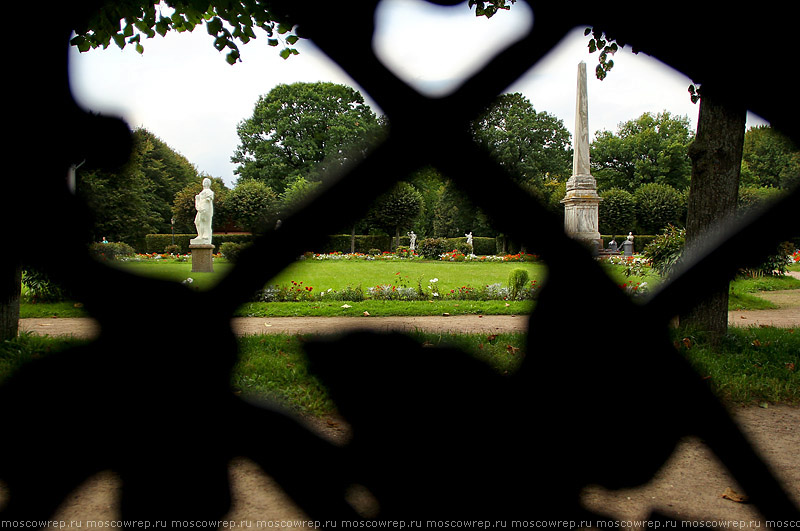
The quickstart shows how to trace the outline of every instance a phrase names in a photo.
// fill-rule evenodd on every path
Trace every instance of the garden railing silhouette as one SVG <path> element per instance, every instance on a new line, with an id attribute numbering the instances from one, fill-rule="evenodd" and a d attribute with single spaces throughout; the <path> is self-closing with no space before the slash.
<path id="1" fill-rule="evenodd" d="M 177 284 L 133 276 L 93 261 L 85 250 L 91 213 L 67 189 L 68 166 L 86 159 L 111 168 L 127 159 L 130 131 L 120 120 L 88 114 L 76 106 L 69 91 L 66 47 L 74 22 L 100 6 L 98 2 L 62 2 L 25 30 L 37 46 L 21 47 L 9 69 L 15 105 L 26 113 L 14 119 L 5 191 L 6 204 L 35 205 L 35 211 L 16 212 L 4 225 L 13 234 L 9 257 L 44 269 L 80 298 L 102 329 L 97 341 L 28 363 L 0 388 L 3 428 L 0 476 L 9 493 L 1 517 L 8 522 L 46 520 L 79 483 L 99 471 L 114 470 L 122 480 L 121 512 L 125 520 L 221 519 L 231 507 L 227 468 L 231 458 L 242 455 L 258 463 L 313 520 L 360 519 L 344 497 L 351 484 L 364 485 L 380 503 L 380 519 L 600 519 L 581 507 L 579 494 L 584 485 L 635 486 L 650 480 L 683 437 L 698 436 L 710 446 L 767 520 L 798 520 L 798 511 L 785 490 L 706 385 L 669 343 L 668 321 L 706 296 L 708 275 L 732 275 L 744 260 L 767 255 L 777 242 L 792 236 L 796 191 L 759 217 L 729 228 L 721 241 L 646 302 L 632 302 L 599 268 L 584 247 L 564 236 L 563 223 L 519 190 L 501 166 L 472 143 L 468 124 L 482 109 L 578 25 L 593 25 L 682 71 L 700 83 L 724 88 L 728 103 L 752 109 L 796 141 L 800 140 L 793 84 L 786 82 L 784 64 L 752 43 L 790 51 L 792 18 L 760 6 L 744 6 L 740 12 L 712 3 L 696 2 L 688 12 L 676 6 L 560 5 L 530 2 L 535 18 L 530 34 L 505 49 L 448 97 L 428 98 L 408 87 L 383 66 L 371 49 L 374 0 L 349 7 L 334 2 L 274 1 L 269 7 L 283 11 L 378 103 L 390 120 L 389 136 L 345 170 L 319 196 L 273 231 L 263 234 L 216 287 L 200 294 Z M 429 350 L 402 336 L 359 333 L 306 343 L 312 370 L 322 378 L 354 434 L 343 447 L 319 437 L 282 409 L 251 403 L 231 393 L 229 379 L 238 352 L 230 321 L 234 309 L 305 250 L 325 241 L 329 221 L 344 226 L 359 218 L 371 199 L 416 169 L 431 164 L 456 181 L 501 229 L 549 265 L 549 278 L 530 320 L 527 357 L 518 373 L 503 378 L 457 350 Z M 635 349 L 598 351 L 595 332 L 626 326 Z M 748 42 L 735 40 L 746 20 Z M 347 18 L 347 35 L 333 21 Z M 741 256 L 744 243 L 752 256 Z"/>

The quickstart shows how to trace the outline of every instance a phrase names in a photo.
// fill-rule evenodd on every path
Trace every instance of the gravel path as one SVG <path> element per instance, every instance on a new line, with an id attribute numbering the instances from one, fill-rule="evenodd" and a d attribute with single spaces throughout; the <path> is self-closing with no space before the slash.
<path id="1" fill-rule="evenodd" d="M 232 325 L 237 334 L 246 335 L 276 333 L 295 334 L 333 334 L 357 330 L 386 331 L 464 332 L 483 333 L 503 333 L 526 332 L 528 316 L 490 316 L 464 315 L 459 316 L 355 317 L 290 317 L 268 318 L 233 318 Z M 20 330 L 37 334 L 55 336 L 70 335 L 81 338 L 92 338 L 97 336 L 99 329 L 95 320 L 88 318 L 36 318 L 20 320 Z M 734 326 L 772 326 L 786 328 L 800 328 L 800 306 L 767 310 L 729 312 L 729 325 Z"/>

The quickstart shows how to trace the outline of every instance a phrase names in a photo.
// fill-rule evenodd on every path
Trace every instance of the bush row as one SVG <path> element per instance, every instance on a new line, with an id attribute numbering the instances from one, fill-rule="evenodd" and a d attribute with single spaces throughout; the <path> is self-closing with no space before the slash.
<path id="1" fill-rule="evenodd" d="M 465 237 L 458 238 L 421 238 L 417 240 L 417 253 L 433 260 L 442 254 L 455 250 L 465 253 L 469 252 Z M 372 250 L 395 251 L 392 245 L 393 238 L 383 235 L 355 235 L 355 253 L 369 254 Z M 503 254 L 503 237 L 473 237 L 473 253 L 479 256 Z M 173 236 L 169 234 L 148 234 L 146 238 L 146 253 L 163 253 L 173 243 Z M 323 249 L 317 251 L 321 253 L 351 253 L 351 235 L 332 235 Z M 253 239 L 251 234 L 214 234 L 213 243 L 217 246 L 216 251 L 224 254 L 223 247 L 225 243 L 238 244 L 248 243 Z M 174 241 L 181 254 L 189 253 L 189 240 L 197 236 L 192 234 L 174 234 Z M 634 252 L 642 252 L 647 244 L 656 237 L 652 235 L 635 235 L 634 244 Z M 601 235 L 605 249 L 613 238 L 621 249 L 627 234 Z M 512 242 L 506 241 L 506 252 L 518 252 L 518 247 Z M 410 244 L 409 236 L 401 236 L 400 245 L 407 248 Z M 231 255 L 240 251 L 240 245 L 227 246 Z"/>
<path id="2" fill-rule="evenodd" d="M 145 238 L 145 253 L 163 253 L 167 248 L 173 244 L 173 234 L 148 234 Z M 212 242 L 217 247 L 214 251 L 218 251 L 220 246 L 226 242 L 240 243 L 252 241 L 252 234 L 214 234 Z M 174 234 L 174 243 L 178 248 L 178 252 L 185 254 L 190 251 L 189 246 L 191 238 L 192 239 L 198 236 L 195 234 Z"/>
<path id="3" fill-rule="evenodd" d="M 394 238 L 386 235 L 355 235 L 354 252 L 368 254 L 374 250 L 394 252 L 393 242 Z M 351 252 L 352 235 L 344 234 L 330 236 L 323 249 L 313 251 L 327 254 L 337 252 L 346 254 Z M 484 237 L 473 237 L 474 255 L 493 255 L 502 252 L 502 241 L 496 238 Z M 173 244 L 173 234 L 148 234 L 146 238 L 146 253 L 164 253 L 167 247 Z M 217 251 L 221 252 L 223 244 L 228 243 L 238 244 L 247 243 L 253 239 L 251 234 L 213 234 L 213 242 L 217 247 Z M 435 238 L 442 249 L 439 254 L 466 247 L 466 237 L 459 238 Z M 174 243 L 182 254 L 189 252 L 189 240 L 197 236 L 193 234 L 174 234 Z M 410 247 L 410 238 L 406 236 L 400 236 L 400 247 Z M 416 241 L 418 250 L 424 240 L 420 238 Z"/>

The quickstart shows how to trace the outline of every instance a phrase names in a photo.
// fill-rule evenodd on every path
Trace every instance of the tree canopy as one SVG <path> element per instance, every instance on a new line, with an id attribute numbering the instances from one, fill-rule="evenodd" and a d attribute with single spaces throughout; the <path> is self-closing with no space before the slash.
<path id="1" fill-rule="evenodd" d="M 183 156 L 176 152 L 160 139 L 145 129 L 140 128 L 133 132 L 133 148 L 130 160 L 118 173 L 111 173 L 94 168 L 91 159 L 77 170 L 77 193 L 86 201 L 95 216 L 93 237 L 98 240 L 104 237 L 112 241 L 123 241 L 135 247 L 141 247 L 145 234 L 156 232 L 169 232 L 174 195 L 190 183 L 200 181 L 196 168 Z"/>
<path id="2" fill-rule="evenodd" d="M 344 163 L 357 152 L 362 151 L 380 134 L 381 127 L 378 118 L 365 102 L 363 97 L 357 90 L 344 85 L 327 82 L 307 83 L 279 84 L 256 102 L 252 116 L 240 122 L 236 129 L 241 141 L 230 160 L 239 165 L 235 172 L 242 180 L 253 179 L 263 181 L 279 194 L 283 192 L 289 182 L 302 178 L 318 182 L 328 170 Z"/>
<path id="3" fill-rule="evenodd" d="M 280 55 L 285 58 L 298 53 L 293 46 L 300 36 L 286 16 L 269 8 L 265 3 L 248 1 L 200 2 L 193 0 L 171 0 L 167 6 L 156 0 L 117 0 L 113 2 L 106 2 L 100 10 L 93 11 L 91 16 L 74 29 L 75 35 L 69 42 L 83 52 L 99 47 L 106 48 L 113 42 L 120 48 L 130 45 L 135 46 L 138 53 L 143 53 L 142 37 L 152 38 L 157 34 L 163 36 L 169 31 L 190 32 L 199 26 L 205 26 L 207 32 L 212 38 L 213 46 L 220 52 L 227 50 L 226 61 L 231 64 L 240 60 L 239 43 L 245 44 L 258 36 L 254 30 L 261 29 L 266 33 L 268 45 L 276 47 L 283 43 Z"/>
<path id="4" fill-rule="evenodd" d="M 741 184 L 748 187 L 758 186 L 788 189 L 800 182 L 800 150 L 786 137 L 770 126 L 757 126 L 749 129 L 745 134 L 744 139 L 741 178 Z"/>
<path id="5" fill-rule="evenodd" d="M 561 120 L 546 112 L 537 112 L 530 101 L 520 93 L 502 94 L 473 124 L 473 130 L 476 141 L 490 152 L 519 182 L 537 190 L 545 196 L 549 195 L 547 185 L 549 181 L 565 181 L 571 173 L 571 136 Z"/>
<path id="6" fill-rule="evenodd" d="M 100 9 L 95 10 L 74 29 L 75 34 L 70 42 L 82 52 L 100 47 L 105 49 L 113 42 L 121 49 L 128 45 L 133 45 L 138 53 L 144 53 L 143 38 L 152 38 L 156 35 L 165 36 L 169 31 L 184 32 L 203 25 L 212 39 L 213 46 L 220 52 L 227 50 L 226 61 L 231 65 L 241 60 L 239 46 L 257 38 L 256 30 L 263 30 L 267 38 L 267 44 L 276 48 L 282 45 L 279 54 L 285 59 L 300 53 L 294 46 L 303 35 L 299 28 L 292 23 L 287 13 L 272 9 L 268 2 L 256 2 L 245 0 L 206 1 L 188 0 L 170 0 L 167 4 L 157 0 L 115 0 L 106 2 Z M 475 7 L 475 16 L 484 16 L 488 19 L 500 10 L 508 10 L 516 0 L 469 0 L 469 8 Z"/>
<path id="7" fill-rule="evenodd" d="M 607 131 L 599 132 L 591 146 L 592 173 L 596 177 L 599 189 L 619 188 L 632 192 L 643 184 L 652 183 L 666 184 L 680 190 L 685 189 L 689 184 L 691 172 L 691 163 L 686 152 L 693 138 L 688 117 L 682 116 L 674 116 L 667 111 L 655 114 L 645 113 L 638 118 L 620 124 L 617 134 Z"/>

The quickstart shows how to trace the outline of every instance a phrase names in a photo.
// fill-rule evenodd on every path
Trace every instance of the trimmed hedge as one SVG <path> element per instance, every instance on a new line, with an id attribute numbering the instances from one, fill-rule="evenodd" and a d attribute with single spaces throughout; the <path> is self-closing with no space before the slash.
<path id="1" fill-rule="evenodd" d="M 371 249 L 379 249 L 383 252 L 388 251 L 392 251 L 391 246 L 392 237 L 385 235 L 355 235 L 355 253 L 368 254 Z M 351 252 L 351 245 L 352 235 L 348 234 L 340 234 L 330 236 L 328 241 L 323 249 L 318 252 L 329 253 L 337 252 L 347 254 Z M 401 237 L 401 245 L 409 246 L 409 237 Z"/>
<path id="2" fill-rule="evenodd" d="M 355 235 L 355 252 L 367 254 L 373 249 L 378 249 L 383 252 L 389 251 L 394 252 L 393 242 L 396 238 L 386 235 Z M 473 237 L 473 251 L 477 256 L 501 254 L 502 248 L 502 238 L 484 237 Z M 328 241 L 321 250 L 314 252 L 327 253 L 339 252 L 345 254 L 350 253 L 352 236 L 348 234 L 337 234 L 329 237 Z M 173 244 L 173 234 L 148 234 L 145 239 L 146 247 L 146 253 L 163 253 L 167 247 Z M 250 242 L 253 238 L 251 234 L 218 234 L 214 233 L 212 242 L 216 247 L 215 251 L 219 252 L 223 243 L 234 243 L 238 244 Z M 443 244 L 442 253 L 463 248 L 466 244 L 466 236 L 457 238 L 438 238 Z M 197 236 L 194 234 L 174 234 L 174 242 L 181 254 L 189 253 L 189 241 Z M 410 238 L 407 236 L 400 236 L 400 247 L 410 247 Z M 417 242 L 417 248 L 418 252 L 424 238 L 418 237 Z"/>
<path id="3" fill-rule="evenodd" d="M 145 238 L 145 243 L 146 253 L 163 253 L 168 246 L 172 245 L 173 234 L 148 234 Z M 226 242 L 239 243 L 248 242 L 252 240 L 252 234 L 213 234 L 212 238 L 212 242 L 216 247 L 215 251 L 218 252 L 221 245 Z M 174 234 L 174 243 L 178 246 L 180 254 L 185 254 L 189 252 L 189 246 L 190 240 L 196 237 L 196 234 Z"/>

